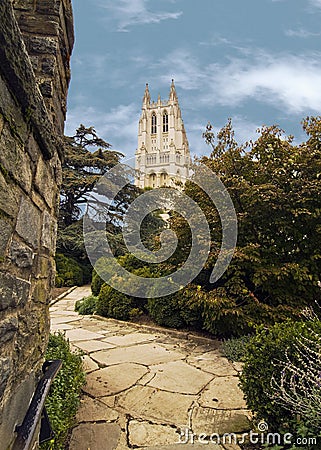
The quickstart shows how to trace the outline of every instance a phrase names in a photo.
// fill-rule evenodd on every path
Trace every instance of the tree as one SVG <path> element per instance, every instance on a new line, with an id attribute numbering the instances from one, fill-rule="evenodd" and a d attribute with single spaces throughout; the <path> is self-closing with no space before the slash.
<path id="1" fill-rule="evenodd" d="M 87 127 L 80 125 L 74 136 L 64 136 L 64 159 L 62 167 L 62 183 L 60 195 L 60 204 L 59 223 L 57 241 L 57 258 L 67 257 L 71 267 L 75 265 L 75 272 L 80 268 L 83 272 L 83 278 L 85 282 L 89 281 L 92 269 L 87 254 L 84 242 L 82 214 L 86 203 L 90 199 L 91 205 L 97 204 L 97 209 L 103 214 L 103 221 L 98 224 L 98 233 L 107 234 L 111 247 L 117 255 L 124 253 L 124 244 L 120 232 L 119 222 L 126 208 L 130 202 L 137 194 L 137 189 L 133 186 L 126 186 L 117 196 L 115 200 L 107 205 L 97 199 L 95 194 L 102 194 L 103 187 L 97 188 L 96 184 L 106 172 L 119 163 L 123 155 L 119 152 L 110 149 L 111 145 L 97 136 L 94 127 Z M 64 285 L 64 277 L 61 276 L 62 281 Z"/>
<path id="2" fill-rule="evenodd" d="M 321 264 L 320 242 L 321 238 L 321 117 L 305 119 L 302 126 L 308 135 L 308 140 L 300 145 L 294 145 L 292 136 L 287 136 L 277 126 L 261 127 L 258 140 L 239 146 L 235 140 L 231 119 L 216 136 L 211 125 L 207 125 L 204 137 L 213 150 L 210 156 L 200 158 L 200 162 L 208 166 L 223 182 L 233 201 L 238 216 L 238 240 L 233 260 L 223 277 L 214 284 L 210 284 L 209 277 L 216 261 L 221 241 L 221 226 L 219 214 L 206 194 L 193 181 L 185 184 L 185 193 L 197 202 L 206 215 L 211 232 L 212 246 L 205 268 L 195 282 L 207 293 L 208 301 L 203 301 L 205 326 L 210 331 L 223 333 L 232 331 L 236 334 L 250 331 L 257 323 L 272 323 L 283 320 L 287 317 L 297 317 L 302 307 L 321 297 L 318 285 Z M 181 237 L 187 236 L 186 227 L 177 216 L 171 223 Z M 222 326 L 216 326 L 219 320 Z"/>
<path id="3" fill-rule="evenodd" d="M 81 212 L 81 205 L 87 202 L 88 194 L 95 189 L 95 185 L 101 176 L 105 174 L 108 170 L 120 162 L 120 159 L 123 155 L 119 152 L 110 149 L 111 145 L 102 139 L 98 137 L 95 130 L 92 126 L 88 128 L 81 124 L 77 130 L 75 135 L 71 137 L 65 135 L 64 142 L 63 179 L 61 190 L 60 217 L 60 222 L 62 227 L 68 226 L 79 219 Z"/>

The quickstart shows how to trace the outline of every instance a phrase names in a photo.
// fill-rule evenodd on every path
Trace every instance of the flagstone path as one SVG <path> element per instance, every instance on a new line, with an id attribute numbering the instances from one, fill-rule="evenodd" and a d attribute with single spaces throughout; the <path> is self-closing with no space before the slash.
<path id="1" fill-rule="evenodd" d="M 72 433 L 69 450 L 121 450 L 130 448 L 159 449 L 195 449 L 204 448 L 204 440 L 214 433 L 221 436 L 220 446 L 216 434 L 206 447 L 213 450 L 239 450 L 239 445 L 224 443 L 223 433 L 242 433 L 250 430 L 249 414 L 241 391 L 238 386 L 240 366 L 229 362 L 220 352 L 218 342 L 189 333 L 137 325 L 111 319 L 102 319 L 96 316 L 79 316 L 74 310 L 74 302 L 91 293 L 89 285 L 77 288 L 50 307 L 51 331 L 64 330 L 73 347 L 83 351 L 84 368 L 87 374 L 87 382 L 83 389 L 84 393 L 77 417 L 77 424 Z"/>

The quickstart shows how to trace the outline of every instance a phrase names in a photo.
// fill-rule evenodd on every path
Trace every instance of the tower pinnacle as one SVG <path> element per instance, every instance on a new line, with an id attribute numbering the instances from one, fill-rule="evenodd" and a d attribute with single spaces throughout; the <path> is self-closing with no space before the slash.
<path id="1" fill-rule="evenodd" d="M 171 84 L 169 100 L 172 101 L 178 101 L 178 99 L 175 86 L 174 81 L 174 79 L 172 79 L 172 83 Z"/>
<path id="2" fill-rule="evenodd" d="M 143 105 L 149 105 L 151 100 L 149 89 L 149 86 L 147 82 L 146 84 L 145 91 L 143 99 Z"/>

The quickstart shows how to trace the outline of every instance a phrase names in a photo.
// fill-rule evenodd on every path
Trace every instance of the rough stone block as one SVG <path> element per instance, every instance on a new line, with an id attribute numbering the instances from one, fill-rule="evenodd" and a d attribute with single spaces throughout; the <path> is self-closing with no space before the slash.
<path id="1" fill-rule="evenodd" d="M 19 204 L 19 195 L 18 190 L 11 184 L 7 182 L 10 180 L 6 180 L 1 170 L 1 162 L 0 164 L 0 211 L 2 211 L 9 215 L 10 217 L 15 218 L 18 212 Z M 1 147 L 0 150 L 1 152 Z"/>
<path id="2" fill-rule="evenodd" d="M 29 304 L 25 306 L 24 310 L 19 311 L 18 316 L 19 324 L 19 328 L 16 335 L 14 355 L 17 362 L 16 375 L 30 369 L 30 367 L 40 369 L 43 358 L 43 354 L 46 346 L 49 329 L 48 306 L 40 303 L 34 304 L 36 303 L 29 302 Z"/>
<path id="3" fill-rule="evenodd" d="M 45 256 L 37 255 L 36 255 L 34 267 L 34 271 L 33 271 L 35 279 L 47 278 L 52 279 L 52 274 L 54 271 L 54 264 L 50 257 Z"/>
<path id="4" fill-rule="evenodd" d="M 33 299 L 35 303 L 49 304 L 51 297 L 48 291 L 48 284 L 46 280 L 38 280 L 35 284 L 32 295 L 32 299 Z"/>
<path id="5" fill-rule="evenodd" d="M 42 14 L 49 15 L 59 15 L 61 6 L 61 0 L 41 0 L 43 1 L 38 1 L 36 5 L 36 12 Z"/>
<path id="6" fill-rule="evenodd" d="M 54 38 L 35 36 L 33 36 L 28 39 L 28 49 L 31 54 L 43 54 L 56 55 L 57 53 L 57 40 Z"/>
<path id="7" fill-rule="evenodd" d="M 29 244 L 36 249 L 39 247 L 39 239 L 41 231 L 41 214 L 39 210 L 25 197 L 23 197 L 21 203 L 17 221 L 16 230 L 19 235 Z"/>
<path id="8" fill-rule="evenodd" d="M 0 346 L 2 346 L 13 339 L 18 329 L 18 321 L 17 317 L 10 317 L 0 322 Z"/>
<path id="9" fill-rule="evenodd" d="M 43 216 L 43 222 L 41 236 L 41 246 L 49 250 L 50 251 L 54 251 L 55 249 L 55 244 L 57 228 L 57 221 L 46 211 L 44 211 Z"/>
<path id="10" fill-rule="evenodd" d="M 30 165 L 30 160 L 17 136 L 19 135 L 19 125 L 14 120 L 10 125 L 6 124 L 0 138 L 0 144 L 1 152 L 0 161 L 2 166 L 11 178 L 13 178 L 26 192 L 30 192 L 32 181 L 32 171 Z"/>
<path id="11" fill-rule="evenodd" d="M 38 162 L 37 167 L 35 178 L 35 184 L 40 194 L 44 199 L 50 208 L 52 207 L 53 203 L 53 196 L 56 190 L 55 181 L 54 183 L 51 167 L 49 163 L 45 163 L 41 157 Z"/>
<path id="12" fill-rule="evenodd" d="M 10 220 L 8 219 L 3 218 L 1 219 L 0 217 L 0 258 L 2 258 L 5 254 L 7 246 L 12 234 L 13 230 L 13 226 Z"/>
<path id="13" fill-rule="evenodd" d="M 46 17 L 38 15 L 34 15 L 34 13 L 23 13 L 19 15 L 18 22 L 20 28 L 22 32 L 26 32 L 39 35 L 44 34 L 47 36 L 55 36 L 59 35 L 59 23 L 58 18 L 53 16 L 51 17 L 46 16 Z"/>
<path id="14" fill-rule="evenodd" d="M 56 61 L 54 57 L 52 57 L 48 56 L 48 57 L 43 58 L 41 62 L 41 70 L 42 74 L 52 76 L 54 76 L 56 68 Z"/>
<path id="15" fill-rule="evenodd" d="M 0 134 L 1 134 L 3 129 L 4 123 L 4 119 L 2 114 L 0 114 Z"/>
<path id="16" fill-rule="evenodd" d="M 13 241 L 10 248 L 10 258 L 14 265 L 15 264 L 17 267 L 22 268 L 28 268 L 32 267 L 34 258 L 34 254 L 31 248 L 27 247 L 27 246 L 15 241 Z"/>
<path id="17" fill-rule="evenodd" d="M 39 66 L 39 57 L 37 56 L 30 56 L 30 59 L 34 72 L 37 73 Z"/>
<path id="18" fill-rule="evenodd" d="M 39 158 L 40 153 L 38 144 L 37 143 L 32 134 L 30 134 L 26 143 L 25 148 L 25 149 L 29 155 L 32 162 L 32 163 L 36 164 Z"/>
<path id="19" fill-rule="evenodd" d="M 1 94 L 0 111 L 2 113 L 5 123 L 9 124 L 11 130 L 14 134 L 14 138 L 20 137 L 20 142 L 25 142 L 29 134 L 29 130 L 28 125 L 22 113 L 21 109 L 17 107 L 16 103 L 15 103 L 4 79 L 0 75 L 0 90 Z"/>
<path id="20" fill-rule="evenodd" d="M 13 5 L 14 9 L 18 10 L 27 11 L 33 11 L 34 9 L 34 0 L 14 0 L 13 3 Z"/>
<path id="21" fill-rule="evenodd" d="M 44 98 L 52 98 L 53 96 L 53 89 L 52 82 L 51 80 L 48 80 L 41 82 L 39 85 L 40 90 Z"/>
<path id="22" fill-rule="evenodd" d="M 10 358 L 6 357 L 4 358 L 0 358 L 0 396 L 1 398 L 5 390 L 8 380 L 8 378 L 12 370 L 12 361 Z"/>
<path id="23" fill-rule="evenodd" d="M 26 303 L 29 297 L 30 289 L 31 285 L 29 281 L 22 280 L 11 275 L 7 273 L 0 273 L 0 311 L 10 308 L 14 308 L 18 306 Z"/>

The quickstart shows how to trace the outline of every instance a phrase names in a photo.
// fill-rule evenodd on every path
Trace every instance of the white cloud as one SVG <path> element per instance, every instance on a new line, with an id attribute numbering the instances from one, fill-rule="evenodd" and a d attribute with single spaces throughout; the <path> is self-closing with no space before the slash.
<path id="1" fill-rule="evenodd" d="M 104 3 L 100 3 L 100 6 L 108 10 L 111 14 L 111 20 L 116 21 L 117 25 L 117 31 L 128 32 L 130 26 L 141 24 L 159 23 L 162 21 L 172 19 L 177 19 L 182 15 L 182 11 L 171 12 L 161 11 L 152 11 L 148 6 L 148 2 L 151 0 L 105 0 Z"/>
<path id="2" fill-rule="evenodd" d="M 99 137 L 103 138 L 108 142 L 112 144 L 112 149 L 117 150 L 123 153 L 127 156 L 133 156 L 135 152 L 137 143 L 137 134 L 139 115 L 136 104 L 133 103 L 128 105 L 120 105 L 106 112 L 97 109 L 91 106 L 87 107 L 81 106 L 69 110 L 67 116 L 66 129 L 65 133 L 68 135 L 73 135 L 76 128 L 82 123 L 86 126 L 94 126 Z"/>
<path id="3" fill-rule="evenodd" d="M 280 110 L 298 114 L 307 111 L 315 111 L 319 113 L 321 109 L 321 92 L 320 88 L 321 70 L 321 63 L 320 54 L 300 55 L 273 55 L 262 51 L 250 52 L 242 58 L 231 58 L 225 63 L 211 63 L 207 65 L 201 65 L 198 60 L 186 50 L 177 50 L 167 56 L 167 60 L 162 62 L 164 67 L 175 67 L 171 73 L 163 73 L 160 77 L 161 83 L 173 76 L 182 89 L 198 91 L 199 99 L 192 98 L 195 105 L 199 105 L 198 100 L 205 104 L 218 105 L 233 107 L 243 104 L 250 99 L 261 103 L 269 104 Z"/>
<path id="4" fill-rule="evenodd" d="M 321 8 L 321 0 L 309 0 L 310 4 L 315 7 L 320 8 Z"/>
<path id="5" fill-rule="evenodd" d="M 319 112 L 321 108 L 321 93 L 319 86 L 321 75 L 321 64 L 320 59 L 306 56 L 296 56 L 288 55 L 279 57 L 261 53 L 252 62 L 248 60 L 233 60 L 226 66 L 212 65 L 213 73 L 210 77 L 212 81 L 212 99 L 214 94 L 220 104 L 236 105 L 250 98 L 264 103 L 268 103 L 279 109 L 285 108 L 294 113 L 301 113 L 308 109 Z"/>
<path id="6" fill-rule="evenodd" d="M 286 36 L 291 37 L 306 38 L 320 36 L 321 32 L 317 33 L 311 32 L 305 29 L 301 28 L 300 28 L 296 30 L 290 29 L 286 30 L 285 33 Z"/>

